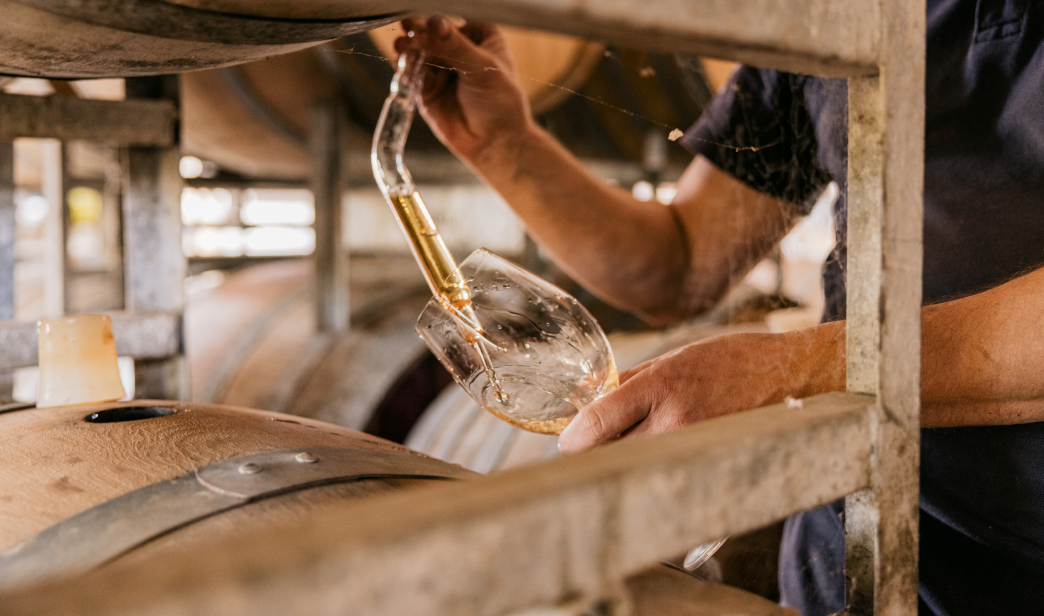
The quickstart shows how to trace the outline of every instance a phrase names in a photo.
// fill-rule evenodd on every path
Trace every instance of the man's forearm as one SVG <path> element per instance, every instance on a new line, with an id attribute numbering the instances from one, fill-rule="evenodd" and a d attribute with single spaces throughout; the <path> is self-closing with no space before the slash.
<path id="1" fill-rule="evenodd" d="M 923 427 L 1002 425 L 1044 421 L 1044 369 L 1041 365 L 1044 354 L 1044 273 L 1042 269 L 985 292 L 955 300 L 925 307 L 922 311 L 922 353 L 921 414 Z M 790 334 L 794 348 L 809 348 L 811 352 L 793 354 L 802 389 L 795 394 L 809 395 L 844 390 L 844 323 L 830 323 Z"/>
<path id="2" fill-rule="evenodd" d="M 655 319 L 675 302 L 688 265 L 688 255 L 678 226 L 668 209 L 656 203 L 639 202 L 628 193 L 593 176 L 563 147 L 539 127 L 533 126 L 510 139 L 487 147 L 469 163 L 492 187 L 500 193 L 523 220 L 533 238 L 554 256 L 556 263 L 592 292 L 621 307 Z"/>
<path id="3" fill-rule="evenodd" d="M 1044 268 L 985 292 L 924 308 L 922 327 L 922 425 L 928 427 L 1017 424 L 1044 420 L 1044 371 L 1040 362 L 1044 354 Z"/>
<path id="4" fill-rule="evenodd" d="M 481 151 L 469 161 L 477 172 L 506 198 L 536 238 L 566 271 L 596 294 L 655 323 L 667 323 L 696 315 L 714 306 L 726 292 L 778 243 L 799 215 L 796 206 L 759 193 L 698 156 L 677 182 L 677 195 L 670 207 L 635 200 L 629 193 L 593 177 L 564 147 L 535 125 Z"/>

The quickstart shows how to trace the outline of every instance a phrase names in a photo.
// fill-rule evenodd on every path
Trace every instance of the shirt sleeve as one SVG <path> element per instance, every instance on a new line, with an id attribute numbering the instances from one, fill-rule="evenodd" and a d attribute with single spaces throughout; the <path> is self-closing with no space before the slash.
<path id="1" fill-rule="evenodd" d="M 699 120 L 680 138 L 680 143 L 694 154 L 702 154 L 718 167 L 755 190 L 798 205 L 807 213 L 824 187 L 830 182 L 830 174 L 818 165 L 816 132 L 814 121 L 804 97 L 804 77 L 763 69 L 741 67 L 710 103 Z"/>

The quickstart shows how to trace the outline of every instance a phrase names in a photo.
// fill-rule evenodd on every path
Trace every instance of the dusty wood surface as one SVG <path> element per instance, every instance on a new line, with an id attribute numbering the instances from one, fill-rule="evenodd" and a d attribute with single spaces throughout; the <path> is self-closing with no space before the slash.
<path id="1" fill-rule="evenodd" d="M 715 420 L 654 437 L 628 440 L 577 456 L 470 482 L 415 490 L 344 506 L 264 535 L 219 542 L 161 567 L 137 563 L 133 570 L 117 565 L 72 583 L 1 597 L 8 614 L 270 614 L 493 614 L 585 596 L 600 597 L 618 581 L 692 545 L 730 533 L 746 530 L 865 487 L 869 481 L 868 412 L 872 397 L 830 394 L 806 400 L 802 409 L 788 409 L 781 405 Z M 134 585 L 123 583 L 133 574 Z"/>
<path id="2" fill-rule="evenodd" d="M 91 423 L 83 420 L 91 412 L 116 406 L 147 405 L 150 401 L 59 407 L 0 414 L 0 448 L 5 452 L 0 462 L 0 552 L 49 526 L 121 494 L 186 473 L 202 465 L 242 455 L 289 448 L 330 446 L 402 451 L 400 446 L 332 425 L 270 413 L 235 408 L 160 402 L 156 404 L 178 408 L 179 412 L 163 417 L 118 423 Z"/>
<path id="3" fill-rule="evenodd" d="M 423 12 L 441 12 L 520 26 L 547 29 L 597 40 L 607 40 L 630 46 L 676 52 L 682 51 L 761 66 L 824 76 L 845 76 L 875 72 L 878 58 L 880 7 L 877 2 L 834 2 L 830 0 L 791 0 L 784 2 L 765 0 L 610 0 L 595 2 L 584 0 L 413 0 L 410 7 Z"/>
<path id="4" fill-rule="evenodd" d="M 920 320 L 922 258 L 925 28 L 925 2 L 889 1 L 883 3 L 881 77 L 851 79 L 849 88 L 848 377 L 848 391 L 874 393 L 880 401 L 872 416 L 873 454 L 872 488 L 846 499 L 846 582 L 850 615 L 915 614 L 917 609 L 918 514 L 920 445 Z"/>
<path id="5" fill-rule="evenodd" d="M 134 145 L 164 147 L 175 144 L 176 107 L 168 101 L 131 100 L 123 101 L 88 100 L 67 96 L 31 96 L 0 93 L 0 140 L 26 137 L 89 141 L 117 147 Z"/>
<path id="6" fill-rule="evenodd" d="M 169 357 L 178 354 L 182 346 L 181 337 L 180 318 L 176 313 L 162 312 L 129 312 L 108 312 L 112 320 L 118 355 L 141 359 L 156 359 Z M 20 367 L 33 366 L 38 363 L 37 323 L 6 321 L 0 323 L 0 370 L 7 370 Z"/>
<path id="7" fill-rule="evenodd" d="M 14 179 L 14 154 L 12 141 L 0 139 L 0 320 L 12 319 L 14 315 L 14 277 L 15 255 L 14 250 L 15 228 Z"/>

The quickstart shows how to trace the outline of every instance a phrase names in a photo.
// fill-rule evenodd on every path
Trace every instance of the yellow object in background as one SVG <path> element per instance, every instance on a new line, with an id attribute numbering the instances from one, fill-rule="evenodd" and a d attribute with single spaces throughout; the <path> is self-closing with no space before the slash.
<path id="1" fill-rule="evenodd" d="M 94 224 L 100 220 L 102 211 L 102 194 L 96 189 L 85 187 L 76 187 L 69 191 L 67 197 L 71 224 Z"/>

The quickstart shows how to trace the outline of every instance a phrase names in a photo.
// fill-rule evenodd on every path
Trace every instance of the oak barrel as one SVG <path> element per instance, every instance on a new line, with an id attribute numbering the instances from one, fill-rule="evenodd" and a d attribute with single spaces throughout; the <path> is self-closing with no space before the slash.
<path id="1" fill-rule="evenodd" d="M 383 440 L 337 426 L 303 418 L 232 407 L 161 401 L 130 402 L 20 410 L 0 415 L 0 554 L 0 590 L 51 578 L 83 574 L 128 557 L 151 559 L 157 552 L 176 553 L 228 534 L 282 524 L 340 502 L 428 481 L 465 478 L 473 474 Z"/>
<path id="2" fill-rule="evenodd" d="M 66 2 L 62 0 L 0 0 L 0 41 L 0 74 L 55 78 L 124 77 L 167 74 L 250 61 L 298 50 L 332 39 L 367 30 L 398 20 L 393 3 L 339 2 L 336 16 L 324 9 L 323 3 L 285 3 L 281 8 L 272 3 L 244 3 L 237 6 L 219 2 L 169 2 L 165 0 L 139 0 Z"/>

